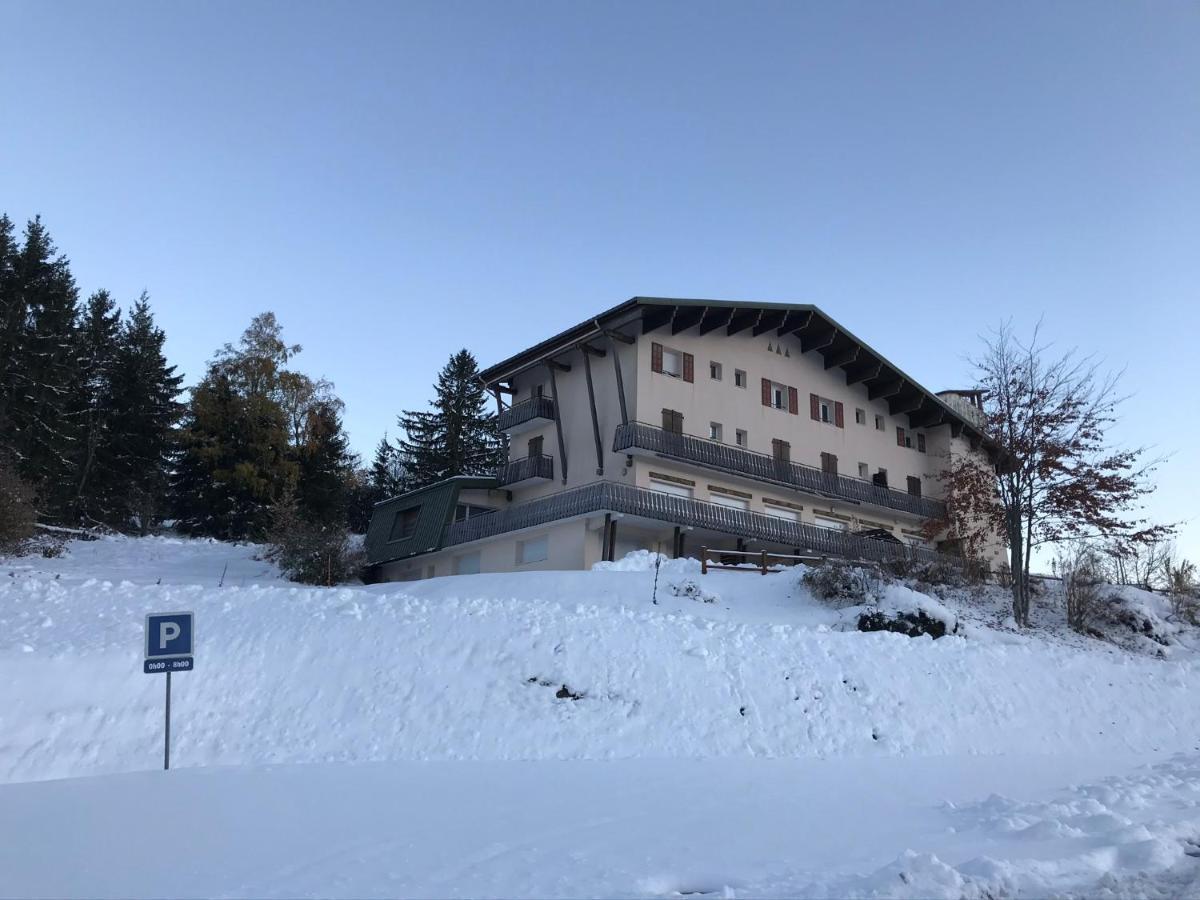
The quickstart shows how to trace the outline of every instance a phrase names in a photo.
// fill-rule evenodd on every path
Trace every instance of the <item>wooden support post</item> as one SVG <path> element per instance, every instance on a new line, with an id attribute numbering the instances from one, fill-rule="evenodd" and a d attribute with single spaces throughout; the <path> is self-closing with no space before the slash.
<path id="1" fill-rule="evenodd" d="M 622 425 L 628 425 L 628 417 L 625 394 L 623 384 L 622 372 L 616 339 L 610 332 L 609 339 L 614 366 L 616 384 Z"/>
<path id="2" fill-rule="evenodd" d="M 596 451 L 597 475 L 603 475 L 603 452 L 600 434 L 590 359 L 589 349 L 585 346 L 581 348 L 583 357 L 587 390 Z"/>
<path id="3" fill-rule="evenodd" d="M 708 549 L 705 545 L 700 548 L 700 555 L 702 576 L 708 574 Z"/>
<path id="4" fill-rule="evenodd" d="M 609 540 L 609 535 L 612 524 L 612 518 L 611 513 L 605 513 L 602 534 L 602 561 L 611 561 L 608 556 Z"/>
<path id="5" fill-rule="evenodd" d="M 568 464 L 562 427 L 560 405 L 556 382 L 556 368 L 552 361 L 547 361 L 547 367 L 549 374 L 552 398 L 554 405 L 554 416 L 561 466 L 561 479 L 563 484 L 567 484 Z"/>
<path id="6" fill-rule="evenodd" d="M 678 559 L 680 554 L 681 536 L 681 530 L 680 526 L 675 526 L 673 532 L 672 555 L 672 559 Z"/>
<path id="7" fill-rule="evenodd" d="M 607 554 L 608 561 L 615 561 L 615 543 L 618 523 L 615 518 L 610 524 L 609 535 L 609 540 Z"/>
<path id="8" fill-rule="evenodd" d="M 768 555 L 766 550 L 763 550 L 761 554 L 761 571 L 763 575 L 766 575 L 768 571 Z"/>

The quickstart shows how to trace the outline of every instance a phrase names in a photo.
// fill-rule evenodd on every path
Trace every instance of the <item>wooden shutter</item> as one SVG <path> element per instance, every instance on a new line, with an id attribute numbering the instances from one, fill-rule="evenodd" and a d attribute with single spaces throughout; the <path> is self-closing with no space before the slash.
<path id="1" fill-rule="evenodd" d="M 789 386 L 788 389 L 788 403 L 789 413 L 793 415 L 798 415 L 798 392 L 797 388 Z"/>
<path id="2" fill-rule="evenodd" d="M 816 394 L 810 394 L 810 413 L 812 420 L 820 421 L 820 400 Z"/>
<path id="3" fill-rule="evenodd" d="M 836 428 L 844 428 L 844 406 L 842 402 L 835 402 L 834 414 Z"/>
<path id="4" fill-rule="evenodd" d="M 909 494 L 917 497 L 921 497 L 921 481 L 919 477 L 912 476 L 908 476 L 907 480 L 908 492 Z"/>
<path id="5" fill-rule="evenodd" d="M 656 373 L 663 373 L 663 347 L 660 343 L 652 342 L 651 363 L 652 371 Z"/>
<path id="6" fill-rule="evenodd" d="M 903 447 L 905 446 L 905 432 L 903 428 L 897 425 L 896 431 L 897 441 L 897 445 Z"/>
<path id="7" fill-rule="evenodd" d="M 837 474 L 837 459 L 836 455 L 822 451 L 821 455 L 822 471 L 827 474 Z"/>
<path id="8" fill-rule="evenodd" d="M 761 400 L 763 406 L 771 406 L 771 382 L 766 378 L 761 378 Z"/>
<path id="9" fill-rule="evenodd" d="M 790 443 L 781 439 L 775 438 L 772 441 L 772 452 L 773 458 L 777 461 L 790 461 Z"/>
<path id="10" fill-rule="evenodd" d="M 685 382 L 694 383 L 694 356 L 689 353 L 683 353 L 683 379 Z"/>
<path id="11" fill-rule="evenodd" d="M 926 453 L 926 439 L 924 433 L 919 433 L 917 436 L 917 447 L 918 451 L 922 453 Z"/>

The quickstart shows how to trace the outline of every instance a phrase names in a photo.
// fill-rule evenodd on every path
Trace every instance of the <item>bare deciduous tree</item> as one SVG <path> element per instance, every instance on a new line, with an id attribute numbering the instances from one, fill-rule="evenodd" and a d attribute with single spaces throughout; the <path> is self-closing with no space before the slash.
<path id="1" fill-rule="evenodd" d="M 977 457 L 963 456 L 952 459 L 944 475 L 950 525 L 1003 535 L 1008 542 L 1012 575 L 1013 615 L 1018 625 L 1029 626 L 1031 556 L 1039 546 L 1075 540 L 1092 540 L 1102 537 L 1128 547 L 1160 540 L 1172 531 L 1171 526 L 1151 525 L 1136 516 L 1137 502 L 1153 490 L 1149 478 L 1158 461 L 1144 461 L 1145 449 L 1115 449 L 1105 440 L 1123 398 L 1117 393 L 1118 376 L 1103 374 L 1095 363 L 1072 350 L 1056 356 L 1041 339 L 1038 326 L 1027 344 L 1016 337 L 1008 323 L 986 338 L 982 355 L 974 360 L 979 388 L 984 394 L 985 429 L 995 469 L 980 465 Z"/>

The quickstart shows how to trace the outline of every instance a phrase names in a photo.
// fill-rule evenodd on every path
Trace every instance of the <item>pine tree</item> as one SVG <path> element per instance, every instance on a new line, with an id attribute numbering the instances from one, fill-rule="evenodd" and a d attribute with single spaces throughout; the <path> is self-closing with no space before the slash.
<path id="1" fill-rule="evenodd" d="M 75 333 L 75 381 L 69 399 L 71 426 L 77 437 L 73 463 L 76 476 L 71 497 L 56 504 L 70 507 L 74 520 L 84 524 L 112 521 L 113 491 L 118 485 L 119 472 L 114 472 L 109 421 L 118 408 L 113 398 L 113 380 L 117 370 L 118 339 L 120 334 L 120 313 L 108 292 L 101 290 L 89 297 Z"/>
<path id="2" fill-rule="evenodd" d="M 407 480 L 406 489 L 415 489 L 452 476 L 491 474 L 500 462 L 503 446 L 494 415 L 487 412 L 487 395 L 479 377 L 478 365 L 472 354 L 464 348 L 453 356 L 439 374 L 432 411 L 404 411 L 398 421 L 406 436 L 398 444 L 406 464 Z"/>
<path id="3" fill-rule="evenodd" d="M 13 224 L 7 215 L 0 215 L 0 447 L 13 448 L 13 438 L 8 425 L 12 398 L 16 392 L 17 373 L 20 367 L 19 349 L 22 343 L 26 322 L 26 310 L 23 292 L 18 290 L 16 267 L 18 245 L 14 235 Z"/>
<path id="4" fill-rule="evenodd" d="M 0 415 L 5 421 L 5 442 L 14 453 L 20 473 L 38 492 L 43 514 L 50 518 L 62 518 L 67 511 L 61 507 L 62 485 L 73 483 L 76 436 L 72 432 L 73 421 L 70 415 L 70 393 L 74 380 L 73 334 L 76 326 L 78 293 L 66 258 L 59 254 L 39 217 L 26 226 L 24 246 L 16 256 L 12 277 L 16 294 L 16 309 L 23 310 L 24 322 L 17 329 L 10 383 L 6 390 L 6 407 Z"/>
<path id="5" fill-rule="evenodd" d="M 348 443 L 336 405 L 332 403 L 318 403 L 308 410 L 304 444 L 298 450 L 298 471 L 296 497 L 299 514 L 308 522 L 346 528 L 349 483 L 356 457 L 348 450 Z"/>
<path id="6" fill-rule="evenodd" d="M 391 443 L 385 434 L 377 446 L 369 474 L 369 485 L 378 492 L 378 500 L 383 500 L 403 492 L 408 477 L 400 450 Z"/>
<path id="7" fill-rule="evenodd" d="M 110 489 L 111 508 L 107 513 L 109 524 L 124 529 L 132 527 L 144 534 L 163 517 L 175 442 L 175 427 L 183 410 L 178 400 L 183 379 L 167 361 L 164 352 L 165 334 L 155 325 L 147 295 L 143 293 L 133 308 L 119 336 L 111 393 L 112 412 L 109 423 L 109 472 L 116 478 Z"/>

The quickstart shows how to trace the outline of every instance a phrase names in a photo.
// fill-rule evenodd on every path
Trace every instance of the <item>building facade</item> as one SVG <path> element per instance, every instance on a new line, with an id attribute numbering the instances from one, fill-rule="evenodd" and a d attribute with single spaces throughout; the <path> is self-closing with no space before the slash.
<path id="1" fill-rule="evenodd" d="M 954 547 L 954 534 L 931 534 L 926 524 L 944 517 L 940 476 L 956 454 L 989 454 L 975 395 L 965 390 L 933 394 L 814 306 L 655 298 L 635 298 L 489 368 L 480 375 L 497 400 L 500 424 L 509 442 L 509 460 L 492 478 L 458 478 L 383 502 L 374 513 L 367 541 L 369 561 L 378 580 L 401 580 L 475 572 L 584 568 L 640 548 L 684 555 L 701 547 L 880 559 L 900 554 L 931 558 Z M 984 552 L 993 567 L 1004 558 L 999 540 Z"/>

